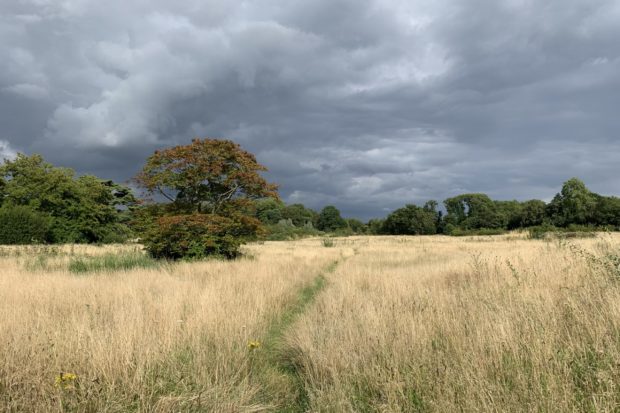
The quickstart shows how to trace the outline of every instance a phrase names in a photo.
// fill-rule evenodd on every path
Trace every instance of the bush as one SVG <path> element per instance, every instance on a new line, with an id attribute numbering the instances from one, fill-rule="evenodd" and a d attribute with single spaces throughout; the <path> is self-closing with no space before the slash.
<path id="1" fill-rule="evenodd" d="M 548 224 L 542 224 L 544 225 L 535 226 L 528 228 L 528 235 L 530 239 L 544 239 L 548 233 L 555 232 L 559 229 L 552 225 Z"/>
<path id="2" fill-rule="evenodd" d="M 309 226 L 298 227 L 291 225 L 279 223 L 280 224 L 271 225 L 267 226 L 267 232 L 265 238 L 266 240 L 275 241 L 281 241 L 301 238 L 319 235 L 323 233 Z"/>
<path id="3" fill-rule="evenodd" d="M 462 229 L 458 227 L 454 227 L 450 229 L 449 235 L 454 236 L 482 236 L 501 235 L 506 233 L 506 230 L 499 228 L 489 228 L 467 229 Z"/>
<path id="4" fill-rule="evenodd" d="M 606 230 L 606 228 L 600 228 L 592 226 L 585 226 L 572 224 L 565 228 L 559 228 L 549 224 L 544 224 L 542 225 L 528 228 L 529 238 L 533 239 L 558 238 L 590 238 L 595 237 L 597 232 Z"/>
<path id="5" fill-rule="evenodd" d="M 50 221 L 48 217 L 40 213 L 35 212 L 31 208 L 24 206 L 3 206 L 0 210 L 0 244 L 20 245 L 42 243 L 46 242 L 48 236 Z"/>
<path id="6" fill-rule="evenodd" d="M 210 256 L 229 258 L 233 258 L 239 255 L 240 246 L 246 242 L 254 239 L 263 231 L 259 220 L 246 216 L 239 216 L 231 218 L 213 214 L 192 214 L 190 215 L 164 216 L 158 219 L 155 226 L 149 231 L 143 240 L 146 249 L 152 257 L 175 260 L 180 259 L 201 259 Z"/>

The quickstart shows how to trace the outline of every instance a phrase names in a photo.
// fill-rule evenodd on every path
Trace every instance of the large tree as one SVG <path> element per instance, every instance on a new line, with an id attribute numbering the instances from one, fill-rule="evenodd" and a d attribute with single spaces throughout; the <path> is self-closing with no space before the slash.
<path id="1" fill-rule="evenodd" d="M 218 214 L 231 205 L 248 204 L 244 201 L 266 197 L 278 199 L 277 186 L 266 181 L 259 173 L 268 170 L 258 163 L 254 155 L 244 150 L 237 144 L 229 140 L 207 139 L 194 139 L 191 144 L 178 146 L 157 151 L 147 159 L 146 164 L 136 178 L 137 182 L 151 194 L 157 194 L 172 202 L 182 211 L 190 212 Z"/>
<path id="2" fill-rule="evenodd" d="M 515 200 L 508 201 L 493 201 L 495 205 L 497 212 L 500 216 L 502 227 L 511 230 L 520 227 L 521 218 L 523 205 L 519 202 Z"/>
<path id="3" fill-rule="evenodd" d="M 436 202 L 433 201 L 426 204 L 424 208 L 419 207 L 413 204 L 409 204 L 390 213 L 383 224 L 383 233 L 395 235 L 428 235 L 437 233 L 437 227 L 438 215 L 436 211 Z"/>
<path id="4" fill-rule="evenodd" d="M 193 140 L 190 144 L 157 151 L 147 159 L 146 164 L 136 178 L 137 182 L 153 195 L 162 197 L 171 202 L 162 208 L 151 209 L 160 215 L 151 226 L 147 225 L 148 230 L 143 239 L 148 251 L 155 257 L 172 259 L 185 258 L 199 258 L 211 255 L 217 255 L 231 258 L 237 255 L 241 244 L 256 237 L 261 231 L 261 222 L 257 219 L 254 200 L 268 198 L 279 200 L 276 185 L 267 182 L 259 173 L 268 170 L 256 160 L 254 156 L 232 141 L 206 138 Z"/>
<path id="5" fill-rule="evenodd" d="M 320 213 L 318 219 L 317 224 L 317 228 L 322 231 L 328 232 L 332 232 L 337 230 L 346 228 L 347 224 L 346 220 L 341 217 L 340 212 L 336 207 L 331 205 L 323 208 Z"/>
<path id="6" fill-rule="evenodd" d="M 597 201 L 597 195 L 591 192 L 582 181 L 577 178 L 571 178 L 563 184 L 560 193 L 557 194 L 549 204 L 547 208 L 547 213 L 554 224 L 560 226 L 566 226 L 572 224 L 584 225 L 594 223 L 594 217 Z"/>
<path id="7" fill-rule="evenodd" d="M 446 224 L 466 229 L 495 228 L 501 228 L 503 225 L 503 216 L 499 213 L 497 205 L 485 194 L 477 193 L 465 194 L 446 199 L 444 203 L 447 211 L 447 215 L 445 219 Z"/>
<path id="8" fill-rule="evenodd" d="M 294 204 L 288 205 L 282 210 L 283 218 L 291 220 L 294 225 L 299 227 L 308 225 L 312 225 L 313 221 L 315 220 L 316 212 L 312 210 L 307 208 L 302 204 Z"/>
<path id="9" fill-rule="evenodd" d="M 611 196 L 598 196 L 597 198 L 596 208 L 593 216 L 595 224 L 602 226 L 612 226 L 620 229 L 620 198 Z"/>
<path id="10" fill-rule="evenodd" d="M 537 226 L 543 224 L 545 217 L 546 205 L 544 201 L 534 199 L 523 202 L 519 221 L 519 226 L 524 228 L 533 226 Z"/>
<path id="11" fill-rule="evenodd" d="M 273 225 L 279 223 L 283 218 L 283 210 L 285 206 L 281 201 L 271 198 L 263 198 L 255 202 L 256 216 L 263 224 L 269 225 Z"/>

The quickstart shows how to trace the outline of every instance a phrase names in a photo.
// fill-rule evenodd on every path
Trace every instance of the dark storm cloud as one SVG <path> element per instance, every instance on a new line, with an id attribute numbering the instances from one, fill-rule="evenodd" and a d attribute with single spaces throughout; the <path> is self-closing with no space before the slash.
<path id="1" fill-rule="evenodd" d="M 337 204 L 347 215 L 378 216 L 405 203 L 445 198 L 465 191 L 486 192 L 498 199 L 551 198 L 565 179 L 579 175 L 592 189 L 602 193 L 620 193 L 618 158 L 620 151 L 618 108 L 620 101 L 620 7 L 614 0 L 496 1 L 362 1 L 344 0 L 231 2 L 222 0 L 157 1 L 31 0 L 5 0 L 0 5 L 0 156 L 12 156 L 18 151 L 43 153 L 48 160 L 121 181 L 130 178 L 154 149 L 184 143 L 196 136 L 227 137 L 239 142 L 270 168 L 269 178 L 279 183 L 285 200 L 320 207 L 328 203 Z"/>

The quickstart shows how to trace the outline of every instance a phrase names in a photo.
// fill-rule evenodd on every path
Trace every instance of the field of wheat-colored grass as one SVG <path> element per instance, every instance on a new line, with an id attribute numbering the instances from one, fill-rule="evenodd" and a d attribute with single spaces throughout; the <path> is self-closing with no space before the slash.
<path id="1" fill-rule="evenodd" d="M 121 271 L 74 274 L 67 269 L 73 259 L 134 252 L 134 246 L 96 247 L 75 246 L 58 248 L 44 247 L 3 248 L 0 257 L 0 411 L 78 411 L 101 412 L 150 411 L 254 411 L 264 407 L 256 400 L 262 383 L 252 378 L 252 352 L 248 347 L 249 342 L 262 340 L 269 325 L 296 295 L 297 291 L 315 278 L 320 271 L 339 256 L 340 250 L 325 249 L 317 242 L 301 242 L 295 244 L 277 243 L 249 247 L 247 257 L 233 262 L 214 261 L 175 264 Z M 77 379 L 62 379 L 60 373 L 76 374 Z"/>
<path id="2" fill-rule="evenodd" d="M 152 412 L 204 411 L 209 412 L 288 411 L 330 412 L 617 411 L 620 407 L 620 235 L 608 233 L 585 239 L 529 240 L 522 234 L 488 237 L 358 237 L 262 243 L 246 246 L 242 260 L 162 264 L 146 259 L 138 246 L 0 247 L 0 411 Z"/>
<path id="3" fill-rule="evenodd" d="M 319 412 L 349 412 L 558 411 L 619 411 L 620 402 L 620 236 L 602 234 L 592 240 L 531 241 L 516 236 L 471 238 L 415 237 L 359 239 L 358 254 L 339 267 L 329 280 L 330 286 L 287 336 L 304 380 L 310 402 L 309 410 Z"/>

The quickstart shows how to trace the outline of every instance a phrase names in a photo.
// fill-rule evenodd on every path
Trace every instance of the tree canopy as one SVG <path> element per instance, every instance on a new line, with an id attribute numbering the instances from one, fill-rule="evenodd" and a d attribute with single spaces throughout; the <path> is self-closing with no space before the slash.
<path id="1" fill-rule="evenodd" d="M 409 204 L 402 208 L 396 210 L 389 214 L 383 223 L 382 232 L 386 234 L 399 235 L 428 235 L 437 233 L 438 214 L 435 210 L 435 203 L 427 203 L 426 207 L 422 208 L 412 204 Z"/>
<path id="2" fill-rule="evenodd" d="M 334 206 L 330 205 L 323 208 L 320 213 L 317 222 L 317 228 L 322 231 L 332 232 L 337 230 L 346 228 L 348 226 L 346 220 L 342 218 L 339 210 Z"/>
<path id="3" fill-rule="evenodd" d="M 232 141 L 206 138 L 207 139 L 195 139 L 188 145 L 177 146 L 157 151 L 148 158 L 142 170 L 136 178 L 137 182 L 151 194 L 158 194 L 172 202 L 181 210 L 188 212 L 219 214 L 226 205 L 233 204 L 237 201 L 267 197 L 278 199 L 277 186 L 266 181 L 259 173 L 268 170 L 257 162 L 254 155 L 244 150 L 237 144 Z"/>
<path id="4" fill-rule="evenodd" d="M 446 223 L 465 229 L 494 228 L 501 228 L 503 225 L 503 220 L 501 215 L 498 211 L 497 205 L 485 194 L 476 193 L 466 194 L 447 199 L 443 202 L 447 210 Z"/>

